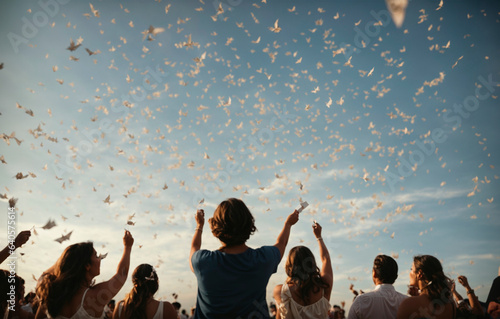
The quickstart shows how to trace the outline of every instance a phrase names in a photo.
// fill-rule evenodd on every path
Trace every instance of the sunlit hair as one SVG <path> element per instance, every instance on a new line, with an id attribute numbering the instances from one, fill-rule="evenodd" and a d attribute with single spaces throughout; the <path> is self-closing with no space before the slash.
<path id="1" fill-rule="evenodd" d="M 387 284 L 393 284 L 398 276 L 398 266 L 396 262 L 392 257 L 385 255 L 379 255 L 374 259 L 373 269 L 375 273 L 375 277 L 379 279 L 382 283 Z"/>
<path id="2" fill-rule="evenodd" d="M 319 292 L 321 288 L 329 288 L 329 284 L 321 278 L 320 271 L 317 265 L 313 254 L 310 249 L 304 246 L 296 246 L 290 250 L 285 266 L 285 270 L 289 281 L 293 282 L 298 288 L 302 300 L 307 304 L 309 304 L 310 296 L 315 293 Z"/>
<path id="3" fill-rule="evenodd" d="M 127 295 L 124 300 L 124 309 L 125 317 L 128 318 L 146 319 L 146 307 L 148 299 L 155 294 L 159 287 L 158 277 L 153 267 L 149 264 L 141 264 L 135 268 L 132 277 L 133 288 Z"/>
<path id="4" fill-rule="evenodd" d="M 254 218 L 244 202 L 235 198 L 229 198 L 219 204 L 214 213 L 213 217 L 209 220 L 212 230 L 213 235 L 229 247 L 244 244 L 248 239 L 256 230 Z"/>
<path id="5" fill-rule="evenodd" d="M 422 278 L 426 286 L 421 290 L 428 294 L 431 300 L 436 301 L 441 301 L 444 303 L 453 303 L 451 288 L 452 281 L 444 274 L 442 266 L 439 260 L 433 256 L 429 255 L 420 255 L 414 257 L 415 274 L 422 270 Z M 434 302 L 435 307 L 438 305 Z"/>
<path id="6" fill-rule="evenodd" d="M 86 278 L 86 266 L 91 264 L 91 260 L 94 250 L 92 242 L 85 242 L 72 245 L 66 248 L 56 263 L 55 269 L 53 273 L 44 275 L 42 280 L 37 289 L 37 295 L 39 296 L 41 303 L 45 305 L 49 314 L 53 317 L 58 316 L 63 306 L 69 303 L 82 286 L 91 286 L 94 282 L 88 282 Z"/>

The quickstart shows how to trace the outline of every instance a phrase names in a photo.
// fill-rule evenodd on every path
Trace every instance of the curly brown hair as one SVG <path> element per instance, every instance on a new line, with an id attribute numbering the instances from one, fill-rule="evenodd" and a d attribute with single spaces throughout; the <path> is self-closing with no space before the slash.
<path id="1" fill-rule="evenodd" d="M 253 233 L 257 230 L 255 226 L 255 221 L 250 211 L 243 201 L 235 198 L 229 198 L 219 204 L 214 213 L 213 218 L 209 219 L 209 222 L 212 230 L 212 234 L 228 247 L 244 244 Z"/>

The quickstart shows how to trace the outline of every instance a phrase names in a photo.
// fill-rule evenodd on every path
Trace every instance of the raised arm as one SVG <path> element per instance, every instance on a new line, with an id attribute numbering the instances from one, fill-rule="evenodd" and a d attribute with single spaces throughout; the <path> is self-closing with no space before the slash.
<path id="1" fill-rule="evenodd" d="M 204 224 L 204 212 L 202 209 L 198 209 L 196 213 L 195 218 L 197 225 L 197 226 L 194 233 L 191 245 L 191 249 L 189 257 L 189 261 L 190 267 L 192 272 L 194 272 L 192 265 L 191 258 L 192 260 L 192 255 L 201 248 L 202 237 L 202 233 Z"/>
<path id="2" fill-rule="evenodd" d="M 297 222 L 299 218 L 299 214 L 297 210 L 294 210 L 294 212 L 288 216 L 285 222 L 284 226 L 277 239 L 277 241 L 275 245 L 273 245 L 279 249 L 281 258 L 283 257 L 286 247 L 287 244 L 289 239 L 291 226 L 292 226 Z"/>
<path id="3" fill-rule="evenodd" d="M 466 277 L 464 276 L 459 276 L 458 279 L 459 283 L 463 285 L 466 290 L 469 301 L 469 305 L 470 304 L 472 309 L 472 313 L 477 316 L 483 316 L 484 314 L 483 308 L 479 302 L 478 298 L 475 294 L 473 289 L 470 286 Z"/>
<path id="4" fill-rule="evenodd" d="M 104 308 L 109 302 L 120 290 L 124 284 L 127 278 L 130 265 L 130 257 L 134 239 L 129 231 L 126 230 L 123 239 L 124 248 L 123 252 L 122 257 L 117 267 L 116 274 L 107 281 L 101 283 L 95 286 L 91 289 L 93 297 L 95 298 L 96 304 L 98 308 Z"/>
<path id="5" fill-rule="evenodd" d="M 457 305 L 463 300 L 463 298 L 456 290 L 456 286 L 454 280 L 451 285 L 450 289 L 455 300 Z"/>
<path id="6" fill-rule="evenodd" d="M 16 249 L 20 247 L 24 244 L 29 240 L 31 234 L 30 230 L 24 230 L 26 231 L 22 231 L 18 234 L 13 242 L 9 241 L 9 243 L 4 249 L 0 251 L 0 264 L 8 258 L 11 252 L 15 251 Z M 15 234 L 14 230 L 13 233 Z"/>
<path id="7" fill-rule="evenodd" d="M 315 222 L 312 227 L 313 227 L 313 231 L 315 236 L 318 241 L 319 245 L 320 258 L 322 262 L 322 266 L 320 276 L 321 274 L 322 279 L 326 281 L 329 285 L 329 289 L 325 289 L 325 297 L 329 300 L 332 288 L 333 282 L 333 271 L 330 256 L 327 248 L 321 235 L 322 231 L 322 227 L 317 223 Z"/>

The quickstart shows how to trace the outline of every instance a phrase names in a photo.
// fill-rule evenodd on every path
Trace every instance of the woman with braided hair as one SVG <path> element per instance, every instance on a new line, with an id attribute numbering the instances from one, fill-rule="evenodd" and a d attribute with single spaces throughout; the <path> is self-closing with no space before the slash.
<path id="1" fill-rule="evenodd" d="M 405 319 L 409 318 L 416 319 L 449 319 L 456 318 L 456 310 L 451 289 L 452 280 L 445 275 L 440 261 L 436 258 L 430 255 L 415 256 L 410 273 L 410 286 L 415 286 L 419 288 L 420 294 L 416 296 L 405 299 L 400 305 L 398 310 L 397 319 Z"/>
<path id="2" fill-rule="evenodd" d="M 168 302 L 158 301 L 153 298 L 159 287 L 159 281 L 155 269 L 149 264 L 140 264 L 134 271 L 132 275 L 133 288 L 128 294 L 123 301 L 121 301 L 115 309 L 113 315 L 113 319 L 127 319 L 131 318 L 136 319 L 177 319 L 177 314 L 173 306 Z"/>

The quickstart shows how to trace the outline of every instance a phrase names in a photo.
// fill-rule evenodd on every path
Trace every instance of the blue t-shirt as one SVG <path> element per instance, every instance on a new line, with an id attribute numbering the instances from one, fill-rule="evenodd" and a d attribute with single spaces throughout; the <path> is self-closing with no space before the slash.
<path id="1" fill-rule="evenodd" d="M 257 249 L 249 248 L 241 254 L 229 254 L 219 251 L 200 250 L 194 253 L 191 260 L 194 272 L 197 278 L 198 288 L 196 310 L 194 319 L 234 319 L 269 318 L 269 313 L 266 301 L 266 289 L 270 276 L 277 271 L 277 267 L 281 258 L 279 248 L 272 246 L 264 246 Z"/>

